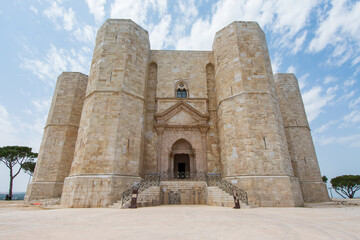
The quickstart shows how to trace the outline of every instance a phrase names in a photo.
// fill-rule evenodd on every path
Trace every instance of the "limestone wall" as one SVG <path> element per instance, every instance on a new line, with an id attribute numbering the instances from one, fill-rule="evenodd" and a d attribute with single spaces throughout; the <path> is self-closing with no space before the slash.
<path id="1" fill-rule="evenodd" d="M 158 171 L 157 155 L 158 139 L 157 133 L 154 127 L 155 122 L 156 123 L 154 115 L 156 112 L 156 100 L 157 78 L 157 74 L 158 66 L 154 61 L 149 64 L 147 75 L 146 94 L 146 112 L 144 126 L 145 130 L 144 141 L 144 157 L 143 155 L 144 163 L 142 172 L 146 174 L 151 173 L 157 173 Z"/>
<path id="2" fill-rule="evenodd" d="M 215 75 L 215 70 L 214 65 L 210 63 L 206 67 L 207 89 L 208 93 L 208 97 L 209 127 L 206 138 L 207 142 L 207 157 L 206 155 L 208 170 L 209 173 L 221 173 L 222 171 L 220 161 L 220 151 L 218 131 L 217 122 L 217 105 L 216 98 Z"/>
<path id="3" fill-rule="evenodd" d="M 207 187 L 206 182 L 202 181 L 162 181 L 160 185 L 160 202 L 165 205 L 172 204 L 179 204 L 183 205 L 192 204 L 207 204 Z"/>
<path id="4" fill-rule="evenodd" d="M 84 99 L 88 76 L 78 73 L 63 72 L 58 78 L 45 128 L 33 179 L 31 184 L 29 184 L 26 196 L 26 200 L 60 197 L 62 191 L 64 179 L 69 175 L 70 169 L 73 159 L 75 144 L 77 138 L 80 118 Z"/>
<path id="5" fill-rule="evenodd" d="M 183 81 L 187 86 L 189 90 L 189 98 L 207 98 L 206 77 L 206 65 L 212 61 L 212 52 L 206 51 L 169 51 L 151 50 L 151 61 L 154 61 L 158 66 L 158 70 L 157 74 L 158 80 L 156 98 L 175 98 L 175 86 L 178 81 Z"/>
<path id="6" fill-rule="evenodd" d="M 143 161 L 143 143 L 145 108 L 146 71 L 148 64 L 150 46 L 147 32 L 130 20 L 118 20 L 108 19 L 99 30 L 98 30 L 84 106 L 80 124 L 79 134 L 76 144 L 74 160 L 69 177 L 65 183 L 62 199 L 62 205 L 70 207 L 75 206 L 79 207 L 94 206 L 107 206 L 112 203 L 114 195 L 113 191 L 115 186 L 121 185 L 121 191 L 129 187 L 138 179 L 141 172 Z M 101 199 L 94 199 L 98 194 L 102 195 Z M 84 198 L 83 196 L 94 196 L 93 199 Z"/>
<path id="7" fill-rule="evenodd" d="M 215 63 L 215 77 L 218 113 L 218 124 L 223 176 L 230 178 L 242 176 L 236 184 L 243 189 L 248 192 L 250 200 L 256 201 L 258 206 L 294 206 L 298 204 L 294 198 L 296 189 L 292 187 L 293 172 L 289 155 L 281 116 L 280 105 L 275 94 L 275 88 L 267 46 L 264 34 L 256 22 L 235 22 L 216 33 L 213 47 Z M 280 199 L 279 203 L 274 199 Z"/>
<path id="8" fill-rule="evenodd" d="M 322 181 L 321 175 L 311 134 L 304 107 L 297 79 L 293 74 L 276 74 L 274 77 L 277 89 L 277 94 L 281 104 L 282 115 L 292 164 L 294 169 L 295 176 L 299 178 L 302 190 L 304 201 L 310 202 L 319 201 L 325 201 L 329 199 L 326 186 Z"/>

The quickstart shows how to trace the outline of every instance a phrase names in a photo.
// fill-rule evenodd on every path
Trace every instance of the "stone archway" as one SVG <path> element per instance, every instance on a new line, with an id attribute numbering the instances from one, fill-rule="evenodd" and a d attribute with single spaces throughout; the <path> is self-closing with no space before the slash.
<path id="1" fill-rule="evenodd" d="M 187 178 L 187 176 L 189 176 L 190 172 L 196 172 L 195 150 L 192 147 L 192 146 L 187 140 L 183 139 L 179 139 L 172 145 L 169 160 L 169 165 L 168 163 L 170 173 L 174 173 L 174 177 L 177 178 Z"/>

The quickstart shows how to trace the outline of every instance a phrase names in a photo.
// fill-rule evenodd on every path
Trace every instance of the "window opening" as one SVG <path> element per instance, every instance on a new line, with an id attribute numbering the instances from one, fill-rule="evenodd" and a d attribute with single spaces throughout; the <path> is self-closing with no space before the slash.
<path id="1" fill-rule="evenodd" d="M 177 92 L 177 97 L 180 98 L 187 98 L 187 92 L 184 88 L 184 90 L 178 89 Z"/>

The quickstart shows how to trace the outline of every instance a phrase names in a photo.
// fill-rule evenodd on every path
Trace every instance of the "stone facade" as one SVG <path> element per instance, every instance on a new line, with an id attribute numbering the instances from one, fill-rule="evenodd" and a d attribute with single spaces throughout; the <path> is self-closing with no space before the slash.
<path id="1" fill-rule="evenodd" d="M 26 196 L 28 200 L 61 196 L 61 204 L 66 207 L 107 207 L 119 200 L 123 191 L 141 181 L 148 174 L 175 174 L 187 172 L 194 173 L 219 174 L 228 181 L 247 192 L 250 206 L 302 206 L 304 201 L 328 201 L 327 189 L 322 182 L 310 131 L 296 78 L 291 74 L 273 74 L 264 33 L 256 22 L 234 22 L 216 33 L 212 51 L 173 51 L 151 50 L 147 31 L 130 20 L 120 20 L 108 19 L 98 31 L 89 77 L 75 73 L 64 73 L 59 77 L 45 130 L 35 174 Z M 206 189 L 204 183 L 189 181 L 180 190 L 180 203 L 185 204 L 195 200 L 200 203 L 219 202 L 198 189 Z M 170 193 L 164 195 L 164 189 L 174 188 L 177 182 L 165 181 L 161 183 L 160 197 L 150 200 L 162 204 L 173 203 L 177 199 L 167 199 Z M 211 190 L 210 196 L 216 196 L 216 190 Z"/>

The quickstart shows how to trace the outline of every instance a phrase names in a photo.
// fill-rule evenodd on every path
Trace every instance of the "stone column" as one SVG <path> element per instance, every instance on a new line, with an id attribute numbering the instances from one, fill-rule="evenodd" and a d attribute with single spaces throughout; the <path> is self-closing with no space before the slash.
<path id="1" fill-rule="evenodd" d="M 323 183 L 310 130 L 297 79 L 293 74 L 275 74 L 274 78 L 276 85 L 277 95 L 280 101 L 282 114 L 287 141 L 295 176 L 299 178 L 304 201 L 311 202 L 328 201 L 329 198 L 325 183 Z"/>
<path id="2" fill-rule="evenodd" d="M 29 184 L 25 198 L 26 201 L 38 199 L 58 198 L 61 197 L 64 180 L 69 174 L 74 154 L 75 144 L 78 134 L 79 125 L 85 94 L 88 76 L 80 73 L 64 72 L 58 77 L 44 132 L 41 145 L 34 175 L 31 183 Z"/>

